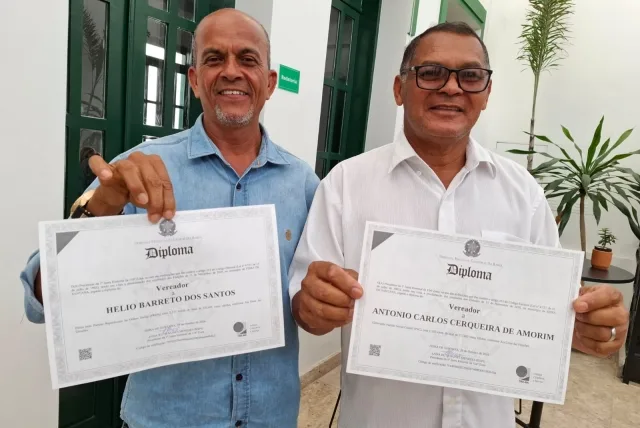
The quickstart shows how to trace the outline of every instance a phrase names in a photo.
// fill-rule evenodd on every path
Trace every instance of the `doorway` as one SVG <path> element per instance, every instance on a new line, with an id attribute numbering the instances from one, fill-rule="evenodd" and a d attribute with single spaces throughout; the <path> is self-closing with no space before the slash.
<path id="1" fill-rule="evenodd" d="M 334 166 L 343 160 L 362 153 L 364 149 L 377 37 L 381 0 L 332 0 L 325 66 L 325 74 L 321 107 L 321 113 L 315 171 L 320 178 L 324 178 Z"/>

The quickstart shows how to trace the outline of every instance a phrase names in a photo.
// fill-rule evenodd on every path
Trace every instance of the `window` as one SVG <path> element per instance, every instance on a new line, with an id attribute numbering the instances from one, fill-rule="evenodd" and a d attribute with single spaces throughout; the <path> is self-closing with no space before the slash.
<path id="1" fill-rule="evenodd" d="M 440 14 L 440 22 L 448 22 L 461 21 L 470 25 L 482 39 L 483 36 L 486 18 L 486 11 L 479 0 L 442 0 Z"/>
<path id="2" fill-rule="evenodd" d="M 86 168 L 82 169 L 81 161 L 96 151 L 109 161 L 122 152 L 147 140 L 164 136 L 189 128 L 201 112 L 200 104 L 191 92 L 187 77 L 192 58 L 192 43 L 197 21 L 212 11 L 224 7 L 234 7 L 234 0 L 70 0 L 67 123 L 67 168 L 65 196 L 65 212 L 93 179 Z"/>

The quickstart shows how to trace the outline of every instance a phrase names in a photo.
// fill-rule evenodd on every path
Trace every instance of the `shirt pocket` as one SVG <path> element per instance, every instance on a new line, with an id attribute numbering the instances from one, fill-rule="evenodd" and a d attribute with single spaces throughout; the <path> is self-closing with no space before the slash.
<path id="1" fill-rule="evenodd" d="M 526 244 L 530 244 L 530 241 L 509 233 L 500 231 L 482 229 L 482 238 L 490 240 L 506 242 L 512 242 Z"/>

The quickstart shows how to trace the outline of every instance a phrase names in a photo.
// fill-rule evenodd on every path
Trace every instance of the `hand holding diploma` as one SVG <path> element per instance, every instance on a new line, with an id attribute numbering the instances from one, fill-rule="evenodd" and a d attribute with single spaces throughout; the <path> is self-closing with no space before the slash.
<path id="1" fill-rule="evenodd" d="M 315 334 L 325 334 L 352 321 L 355 300 L 361 298 L 363 294 L 362 286 L 357 282 L 358 274 L 352 270 L 346 270 L 334 264 L 327 262 L 314 262 L 310 266 L 307 274 L 301 285 L 301 291 L 296 294 L 293 300 L 293 312 L 298 322 L 307 327 Z"/>
<path id="2" fill-rule="evenodd" d="M 114 215 L 119 213 L 127 203 L 131 203 L 140 208 L 146 208 L 151 223 L 156 223 L 163 217 L 170 219 L 175 215 L 176 207 L 172 184 L 164 164 L 160 157 L 156 155 L 149 155 L 139 152 L 134 152 L 128 157 L 109 164 L 101 157 L 96 155 L 91 157 L 89 161 L 89 166 L 100 182 L 87 207 L 95 216 Z"/>
<path id="3" fill-rule="evenodd" d="M 581 287 L 580 296 L 573 304 L 576 314 L 576 318 L 573 341 L 573 348 L 591 355 L 606 357 L 618 351 L 625 341 L 629 319 L 629 314 L 623 304 L 622 294 L 612 286 L 599 285 L 590 287 Z"/>

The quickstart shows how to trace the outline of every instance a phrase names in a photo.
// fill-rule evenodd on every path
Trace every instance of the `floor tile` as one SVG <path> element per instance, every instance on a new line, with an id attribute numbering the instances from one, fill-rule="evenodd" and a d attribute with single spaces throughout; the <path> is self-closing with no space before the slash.
<path id="1" fill-rule="evenodd" d="M 340 388 L 341 367 L 339 366 L 319 379 L 319 381 L 337 388 Z"/>

